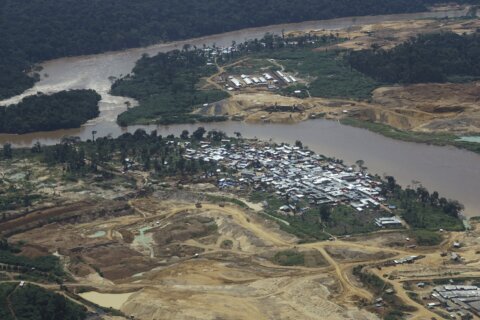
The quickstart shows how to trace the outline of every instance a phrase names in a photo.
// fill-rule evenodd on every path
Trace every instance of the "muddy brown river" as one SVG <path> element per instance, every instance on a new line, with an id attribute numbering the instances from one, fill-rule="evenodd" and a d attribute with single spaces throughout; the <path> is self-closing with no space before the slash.
<path id="1" fill-rule="evenodd" d="M 365 130 L 342 125 L 337 122 L 324 120 L 312 120 L 293 125 L 281 124 L 250 124 L 239 122 L 226 122 L 201 125 L 208 129 L 218 129 L 231 134 L 237 131 L 246 137 L 256 137 L 268 140 L 292 142 L 299 140 L 316 152 L 343 159 L 350 164 L 361 158 L 372 173 L 394 175 L 402 185 L 409 185 L 415 179 L 431 191 L 435 190 L 445 197 L 459 200 L 466 206 L 466 215 L 471 216 L 480 215 L 480 155 L 450 147 L 439 147 L 393 140 Z M 91 137 L 91 131 L 97 131 L 96 137 L 111 135 L 115 137 L 125 132 L 132 132 L 141 127 L 147 131 L 156 130 L 163 135 L 180 133 L 184 129 L 193 131 L 200 125 L 146 126 L 133 126 L 121 129 L 115 122 L 117 115 L 125 110 L 125 101 L 135 102 L 127 98 L 108 95 L 112 78 L 130 73 L 136 61 L 144 54 L 151 55 L 181 47 L 187 43 L 198 46 L 214 44 L 221 46 L 228 45 L 233 41 L 239 42 L 249 39 L 262 37 L 266 32 L 277 33 L 283 31 L 326 29 L 334 30 L 359 25 L 390 21 L 430 18 L 457 17 L 464 15 L 466 10 L 445 11 L 409 14 L 343 18 L 249 29 L 195 39 L 97 55 L 57 59 L 43 63 L 42 78 L 33 88 L 18 96 L 0 102 L 0 105 L 15 103 L 24 97 L 39 92 L 50 93 L 71 89 L 94 89 L 102 95 L 100 106 L 100 117 L 89 122 L 79 129 L 62 130 L 21 135 L 0 135 L 0 144 L 11 143 L 16 147 L 27 147 L 38 141 L 43 144 L 56 144 L 65 136 L 78 136 L 85 140 Z"/>

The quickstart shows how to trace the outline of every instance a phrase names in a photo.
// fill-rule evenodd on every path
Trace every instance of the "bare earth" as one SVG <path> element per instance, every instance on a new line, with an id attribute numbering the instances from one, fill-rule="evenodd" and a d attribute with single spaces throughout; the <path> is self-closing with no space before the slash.
<path id="1" fill-rule="evenodd" d="M 128 201 L 131 210 L 121 215 L 109 214 L 75 222 L 61 221 L 16 234 L 9 239 L 13 242 L 24 240 L 36 245 L 25 246 L 23 254 L 37 256 L 50 252 L 58 254 L 75 280 L 65 285 L 73 290 L 81 287 L 108 295 L 94 294 L 81 295 L 98 304 L 107 306 L 118 305 L 126 315 L 143 319 L 378 319 L 373 301 L 378 298 L 351 273 L 356 265 L 363 265 L 365 270 L 378 275 L 393 286 L 397 296 L 404 304 L 415 307 L 415 311 L 409 312 L 409 319 L 429 319 L 438 315 L 407 296 L 403 282 L 449 277 L 468 276 L 480 277 L 479 264 L 480 234 L 475 223 L 473 231 L 468 233 L 444 233 L 445 241 L 437 247 L 407 249 L 409 242 L 402 231 L 382 231 L 371 234 L 315 243 L 299 244 L 296 238 L 280 230 L 277 224 L 263 217 L 253 208 L 246 209 L 230 204 L 202 203 L 201 209 L 195 206 L 198 186 L 188 184 L 186 191 L 156 192 L 151 196 Z M 284 250 L 294 250 L 305 255 L 305 265 L 285 266 L 274 263 L 273 255 Z M 385 262 L 413 254 L 426 256 L 414 264 L 376 268 Z M 449 263 L 449 257 L 440 256 L 441 251 L 451 251 L 453 241 L 461 241 L 463 248 L 455 250 L 464 258 L 461 262 Z M 85 210 L 84 204 L 71 211 Z M 31 216 L 43 216 L 32 211 Z M 45 287 L 59 290 L 54 285 Z M 208 189 L 206 184 L 199 189 Z"/>

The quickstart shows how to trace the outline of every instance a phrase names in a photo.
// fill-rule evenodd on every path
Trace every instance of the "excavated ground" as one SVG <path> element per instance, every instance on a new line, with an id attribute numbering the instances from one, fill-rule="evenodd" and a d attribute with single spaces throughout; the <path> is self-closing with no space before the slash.
<path id="1" fill-rule="evenodd" d="M 440 246 L 410 248 L 403 231 L 379 232 L 370 235 L 354 236 L 341 240 L 300 244 L 296 238 L 280 230 L 277 224 L 264 218 L 254 209 L 247 209 L 226 203 L 221 205 L 203 202 L 200 208 L 195 205 L 200 196 L 195 186 L 188 186 L 183 190 L 158 191 L 151 196 L 132 200 L 127 203 L 129 210 L 120 216 L 110 211 L 102 215 L 96 214 L 81 220 L 59 219 L 55 222 L 39 225 L 30 230 L 18 233 L 10 237 L 11 242 L 26 242 L 22 254 L 32 257 L 55 253 L 60 256 L 67 269 L 75 280 L 64 284 L 73 289 L 80 287 L 101 293 L 93 295 L 96 303 L 108 305 L 119 299 L 120 308 L 126 315 L 141 319 L 157 319 L 164 318 L 187 319 L 377 319 L 373 302 L 376 297 L 351 272 L 356 265 L 364 265 L 369 272 L 375 273 L 394 287 L 397 296 L 404 304 L 416 307 L 409 317 L 419 319 L 435 316 L 430 310 L 410 299 L 402 285 L 404 281 L 461 276 L 480 276 L 480 233 L 476 229 L 469 233 L 444 233 L 445 240 Z M 385 262 L 410 255 L 422 255 L 426 257 L 413 264 L 391 267 L 382 266 Z M 442 251 L 451 251 L 453 241 L 460 241 L 463 248 L 455 250 L 464 258 L 461 262 L 451 263 L 449 257 L 439 256 Z M 69 217 L 83 211 L 83 207 L 71 207 L 61 215 Z M 301 262 L 289 263 L 287 253 L 302 257 Z M 100 211 L 109 202 L 96 204 Z M 368 307 L 361 310 L 360 305 Z"/>

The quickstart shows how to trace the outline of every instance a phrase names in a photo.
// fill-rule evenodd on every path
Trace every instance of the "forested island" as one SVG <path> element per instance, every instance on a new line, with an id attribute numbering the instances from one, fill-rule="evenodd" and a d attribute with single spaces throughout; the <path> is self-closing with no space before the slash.
<path id="1" fill-rule="evenodd" d="M 11 133 L 20 134 L 38 131 L 49 131 L 54 130 L 80 127 L 85 122 L 98 116 L 99 112 L 98 103 L 102 97 L 93 90 L 71 90 L 69 91 L 62 91 L 51 95 L 47 95 L 40 93 L 36 95 L 26 97 L 18 104 L 4 107 L 0 107 L 0 133 Z"/>
<path id="2" fill-rule="evenodd" d="M 480 32 L 469 35 L 459 35 L 453 32 L 433 34 L 420 35 L 390 50 L 386 50 L 373 48 L 369 50 L 354 51 L 349 54 L 348 61 L 353 67 L 363 73 L 379 81 L 387 83 L 417 83 L 476 80 L 480 78 Z"/>
<path id="3" fill-rule="evenodd" d="M 208 2 L 191 0 L 178 1 L 168 0 L 142 0 L 138 1 L 118 0 L 107 0 L 93 3 L 88 0 L 69 0 L 60 2 L 51 0 L 14 1 L 8 0 L 0 0 L 0 39 L 0 98 L 9 97 L 22 92 L 34 83 L 34 79 L 27 75 L 33 64 L 46 60 L 61 57 L 96 53 L 113 50 L 144 46 L 155 42 L 176 40 L 224 32 L 249 27 L 351 16 L 403 13 L 426 11 L 428 6 L 443 2 L 439 0 L 366 0 L 362 1 L 350 0 L 329 1 L 325 0 L 299 0 L 289 1 L 267 0 L 260 3 L 254 0 L 238 1 L 227 1 L 213 0 Z M 460 3 L 474 3 L 476 0 L 459 0 Z"/>
<path id="4" fill-rule="evenodd" d="M 202 116 L 189 114 L 195 106 L 223 99 L 230 96 L 223 91 L 214 89 L 204 90 L 197 90 L 196 85 L 200 78 L 213 74 L 217 69 L 215 65 L 207 65 L 207 57 L 198 50 L 186 50 L 180 51 L 176 50 L 166 53 L 161 53 L 153 57 L 145 56 L 137 62 L 132 75 L 116 81 L 112 87 L 112 94 L 131 97 L 137 99 L 141 105 L 121 114 L 118 118 L 118 123 L 122 126 L 153 121 L 163 124 L 193 122 L 197 120 L 207 121 L 216 119 Z"/>

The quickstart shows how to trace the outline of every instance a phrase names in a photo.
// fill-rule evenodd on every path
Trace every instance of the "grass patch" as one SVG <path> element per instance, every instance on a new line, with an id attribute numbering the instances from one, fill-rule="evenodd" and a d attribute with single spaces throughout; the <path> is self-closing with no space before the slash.
<path id="1" fill-rule="evenodd" d="M 273 258 L 273 261 L 277 264 L 284 266 L 301 266 L 305 264 L 304 254 L 295 250 L 287 250 L 283 251 L 277 252 Z"/>
<path id="2" fill-rule="evenodd" d="M 227 240 L 223 240 L 221 244 L 221 248 L 224 249 L 231 249 L 233 246 L 233 241 L 229 239 L 225 239 Z"/>
<path id="3" fill-rule="evenodd" d="M 284 201 L 279 198 L 274 194 L 266 192 L 254 191 L 249 196 L 249 200 L 255 203 L 266 201 L 267 206 L 264 210 L 266 214 L 263 216 L 269 219 L 273 220 L 279 224 L 281 230 L 296 236 L 303 242 L 319 241 L 328 239 L 329 235 L 323 232 L 323 226 L 318 223 L 318 218 L 312 217 L 315 221 L 311 223 L 299 217 L 286 216 L 278 212 L 279 208 L 284 205 Z M 278 218 L 288 223 L 288 225 L 277 220 Z"/>
<path id="4" fill-rule="evenodd" d="M 214 203 L 220 203 L 225 202 L 232 203 L 246 209 L 249 208 L 247 204 L 240 200 L 239 199 L 222 196 L 210 195 L 206 195 L 206 200 L 211 202 Z"/>
<path id="5" fill-rule="evenodd" d="M 439 245 L 442 241 L 443 240 L 441 235 L 436 232 L 428 230 L 421 230 L 417 229 L 415 230 L 411 230 L 409 234 L 410 234 L 410 237 L 414 238 L 416 241 L 418 245 L 425 246 L 430 246 Z"/>
<path id="6" fill-rule="evenodd" d="M 259 74 L 263 72 L 272 71 L 280 69 L 267 60 L 265 59 L 261 59 L 251 58 L 253 59 L 248 59 L 238 64 L 225 68 L 225 71 L 231 74 L 236 74 L 240 75 L 243 74 L 250 75 L 255 74 Z"/>
<path id="7" fill-rule="evenodd" d="M 375 211 L 365 211 L 360 214 L 350 207 L 343 205 L 337 206 L 332 208 L 332 212 L 328 221 L 322 222 L 320 216 L 319 209 L 310 209 L 305 211 L 303 215 L 298 215 L 292 216 L 279 213 L 279 208 L 286 203 L 275 195 L 267 192 L 260 192 L 256 191 L 249 194 L 249 200 L 256 203 L 264 201 L 269 205 L 265 209 L 266 217 L 276 221 L 279 225 L 280 229 L 296 236 L 302 240 L 302 242 L 318 241 L 326 240 L 330 238 L 329 234 L 340 235 L 366 233 L 379 230 L 374 223 L 374 219 L 383 215 L 379 212 Z M 273 217 L 288 222 L 288 225 L 271 217 Z"/>
<path id="8" fill-rule="evenodd" d="M 295 74 L 298 73 L 298 76 L 309 81 L 309 90 L 311 95 L 315 97 L 336 98 L 347 98 L 363 100 L 369 99 L 373 90 L 381 85 L 369 77 L 351 68 L 344 60 L 342 56 L 343 52 L 333 51 L 325 51 L 313 50 L 310 48 L 294 48 L 292 49 L 282 49 L 261 56 L 275 59 L 285 67 L 285 71 Z"/>
<path id="9" fill-rule="evenodd" d="M 325 222 L 326 227 L 326 231 L 332 234 L 337 235 L 357 234 L 362 233 L 366 233 L 378 230 L 378 227 L 374 223 L 374 219 L 383 215 L 379 214 L 372 210 L 369 210 L 359 213 L 350 206 L 342 205 L 339 206 L 333 207 L 331 215 L 329 220 Z"/>

